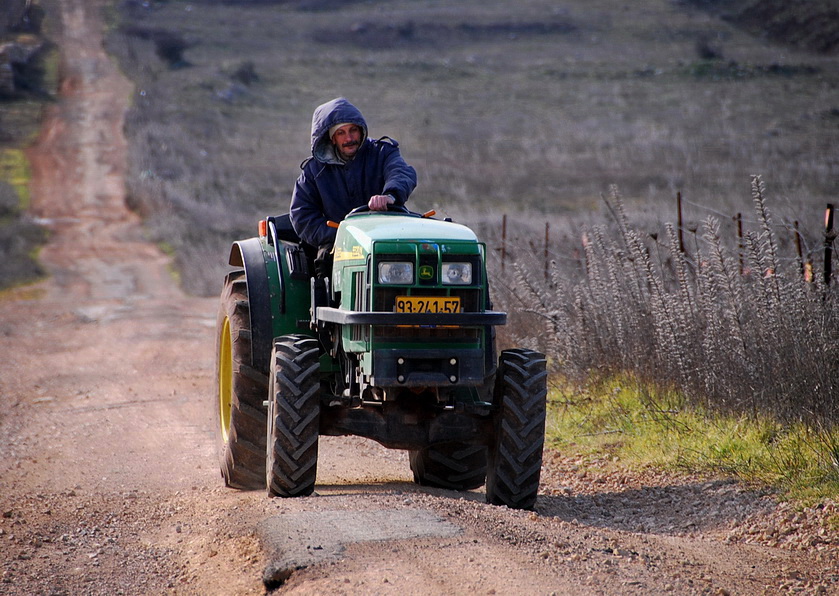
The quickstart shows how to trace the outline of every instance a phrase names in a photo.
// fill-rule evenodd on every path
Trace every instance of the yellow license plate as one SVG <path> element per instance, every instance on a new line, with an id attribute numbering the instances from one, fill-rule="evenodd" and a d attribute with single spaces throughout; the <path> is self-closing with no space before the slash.
<path id="1" fill-rule="evenodd" d="M 459 297 L 430 297 L 408 296 L 400 296 L 396 298 L 395 307 L 395 312 L 402 313 L 443 313 L 450 314 L 459 313 L 461 308 Z"/>

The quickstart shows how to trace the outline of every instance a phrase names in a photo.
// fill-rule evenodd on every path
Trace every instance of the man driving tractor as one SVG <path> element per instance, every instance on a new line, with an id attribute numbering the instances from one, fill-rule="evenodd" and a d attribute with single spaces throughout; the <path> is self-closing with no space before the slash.
<path id="1" fill-rule="evenodd" d="M 290 217 L 294 230 L 305 243 L 318 250 L 315 266 L 319 276 L 328 276 L 331 265 L 329 255 L 335 239 L 336 230 L 327 226 L 327 220 L 339 222 L 353 209 L 365 205 L 373 211 L 386 211 L 389 205 L 403 206 L 417 183 L 416 170 L 402 158 L 396 141 L 386 136 L 376 140 L 367 137 L 368 131 L 366 122 L 359 110 L 344 98 L 336 98 L 317 107 L 313 112 L 311 144 L 313 155 L 301 164 L 302 172 L 296 182 L 291 200 Z"/>
<path id="2" fill-rule="evenodd" d="M 359 111 L 342 97 L 317 107 L 313 116 L 312 151 L 295 186 L 290 212 L 259 221 L 259 235 L 233 243 L 228 261 L 235 269 L 226 275 L 217 319 L 215 408 L 218 422 L 220 470 L 228 486 L 245 489 L 266 488 L 271 497 L 305 497 L 316 489 L 319 436 L 361 436 L 392 449 L 408 450 L 410 469 L 417 484 L 462 491 L 486 485 L 486 502 L 519 509 L 533 509 L 538 495 L 546 415 L 547 371 L 545 355 L 521 347 L 497 351 L 494 328 L 506 323 L 506 313 L 492 310 L 486 261 L 487 248 L 467 226 L 406 210 L 404 204 L 416 185 L 416 171 L 402 159 L 395 140 L 367 138 L 367 126 Z M 314 276 L 309 264 L 317 248 Z"/>

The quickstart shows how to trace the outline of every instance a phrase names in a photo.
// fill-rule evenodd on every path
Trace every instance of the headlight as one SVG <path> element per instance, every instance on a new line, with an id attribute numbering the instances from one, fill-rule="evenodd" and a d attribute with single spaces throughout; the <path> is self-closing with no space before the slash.
<path id="1" fill-rule="evenodd" d="M 411 284 L 414 280 L 414 264 L 411 262 L 381 262 L 378 266 L 378 281 L 382 284 Z"/>
<path id="2" fill-rule="evenodd" d="M 472 283 L 472 263 L 442 263 L 442 283 L 450 285 L 468 285 Z"/>

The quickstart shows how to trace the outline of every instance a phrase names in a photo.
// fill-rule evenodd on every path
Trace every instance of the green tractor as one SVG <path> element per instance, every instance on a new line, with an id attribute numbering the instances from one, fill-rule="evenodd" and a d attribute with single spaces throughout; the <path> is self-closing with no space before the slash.
<path id="1" fill-rule="evenodd" d="M 294 497 L 312 494 L 316 478 L 319 436 L 355 435 L 373 439 L 388 448 L 408 450 L 413 479 L 419 484 L 457 490 L 475 489 L 486 483 L 486 502 L 522 509 L 533 509 L 538 491 L 544 439 L 547 381 L 545 356 L 527 349 L 504 350 L 496 360 L 494 326 L 506 323 L 506 313 L 491 311 L 486 266 L 486 248 L 466 226 L 397 208 L 378 213 L 360 207 L 338 224 L 331 278 L 314 277 L 313 252 L 295 235 L 288 214 L 260 221 L 260 236 L 233 243 L 229 263 L 236 268 L 225 277 L 217 328 L 216 418 L 218 422 L 221 472 L 227 486 L 243 489 L 267 489 L 270 496 Z"/>

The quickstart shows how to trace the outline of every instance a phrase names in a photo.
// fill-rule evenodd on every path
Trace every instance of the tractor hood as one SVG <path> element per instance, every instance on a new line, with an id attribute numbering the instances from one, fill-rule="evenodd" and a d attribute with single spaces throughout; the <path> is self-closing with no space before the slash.
<path id="1" fill-rule="evenodd" d="M 424 242 L 477 242 L 477 236 L 467 227 L 456 223 L 399 214 L 365 214 L 346 218 L 340 225 L 335 246 L 345 250 L 353 250 L 367 254 L 372 250 L 373 243 L 385 241 Z"/>

